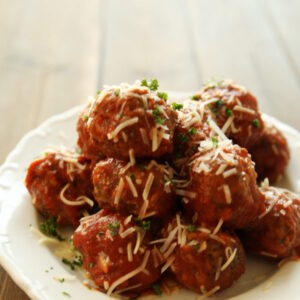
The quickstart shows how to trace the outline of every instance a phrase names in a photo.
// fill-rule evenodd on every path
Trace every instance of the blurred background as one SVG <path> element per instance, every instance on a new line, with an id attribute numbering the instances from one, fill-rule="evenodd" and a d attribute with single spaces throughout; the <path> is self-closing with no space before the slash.
<path id="1" fill-rule="evenodd" d="M 0 0 L 0 109 L 1 113 L 0 136 L 1 140 L 0 155 L 0 164 L 4 161 L 7 154 L 24 134 L 52 115 L 66 110 L 85 101 L 89 95 L 94 95 L 103 84 L 130 82 L 145 78 L 158 78 L 162 90 L 183 91 L 193 91 L 199 89 L 202 83 L 214 76 L 218 78 L 228 77 L 246 86 L 258 99 L 261 110 L 274 116 L 300 130 L 300 1 L 296 0 L 161 0 L 50 0 Z M 28 299 L 14 284 L 0 267 L 0 299 Z"/>

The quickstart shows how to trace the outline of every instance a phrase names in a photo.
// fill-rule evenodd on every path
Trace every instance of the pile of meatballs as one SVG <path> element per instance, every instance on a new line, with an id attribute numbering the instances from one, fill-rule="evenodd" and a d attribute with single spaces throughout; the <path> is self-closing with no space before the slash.
<path id="1" fill-rule="evenodd" d="M 67 149 L 49 151 L 31 163 L 26 178 L 26 185 L 35 208 L 46 218 L 55 218 L 59 226 L 72 225 L 74 229 L 73 244 L 82 255 L 83 266 L 98 287 L 109 295 L 129 293 L 137 295 L 160 284 L 162 277 L 172 276 L 183 287 L 208 296 L 230 287 L 245 271 L 245 249 L 270 259 L 278 260 L 295 255 L 300 244 L 300 198 L 291 192 L 270 185 L 283 176 L 290 157 L 287 142 L 282 133 L 273 125 L 263 121 L 255 97 L 247 90 L 229 80 L 213 81 L 205 84 L 200 91 L 177 103 L 159 88 L 157 80 L 141 80 L 132 85 L 122 83 L 115 86 L 105 86 L 96 96 L 91 98 L 80 114 L 77 125 L 79 151 Z"/>

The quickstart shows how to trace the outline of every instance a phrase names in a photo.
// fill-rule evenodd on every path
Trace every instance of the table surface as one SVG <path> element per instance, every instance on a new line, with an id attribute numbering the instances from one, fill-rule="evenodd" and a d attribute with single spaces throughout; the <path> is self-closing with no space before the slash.
<path id="1" fill-rule="evenodd" d="M 66 110 L 86 100 L 88 95 L 94 95 L 103 84 L 130 82 L 144 78 L 158 78 L 162 90 L 191 91 L 198 90 L 202 83 L 214 76 L 218 78 L 228 77 L 244 85 L 257 96 L 261 110 L 274 116 L 300 130 L 299 110 L 300 106 L 300 41 L 299 28 L 300 2 L 296 0 L 229 0 L 225 1 L 219 0 L 163 0 L 110 0 L 54 0 L 50 1 L 30 0 L 0 0 L 0 111 L 2 112 L 0 130 L 1 145 L 0 150 L 0 164 L 4 161 L 6 156 L 24 134 L 52 115 Z M 13 282 L 0 266 L 0 299 L 15 300 L 29 299 Z"/>

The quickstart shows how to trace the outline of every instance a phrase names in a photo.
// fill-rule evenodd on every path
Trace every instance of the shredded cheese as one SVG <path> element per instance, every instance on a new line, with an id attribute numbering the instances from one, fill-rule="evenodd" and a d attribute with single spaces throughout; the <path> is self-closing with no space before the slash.
<path id="1" fill-rule="evenodd" d="M 223 221 L 224 220 L 220 219 L 217 225 L 212 233 L 214 235 L 216 235 L 219 231 L 220 230 L 222 225 L 223 225 Z"/>
<path id="2" fill-rule="evenodd" d="M 223 177 L 226 178 L 231 176 L 237 174 L 237 169 L 235 168 L 231 168 L 233 169 L 227 170 L 227 171 L 223 173 Z"/>
<path id="3" fill-rule="evenodd" d="M 243 112 L 246 113 L 255 115 L 255 111 L 252 109 L 244 107 L 239 105 L 235 105 L 233 109 L 235 111 Z"/>
<path id="4" fill-rule="evenodd" d="M 225 199 L 227 204 L 231 204 L 232 200 L 231 193 L 229 186 L 226 184 L 223 185 L 223 190 L 225 195 Z"/>
<path id="5" fill-rule="evenodd" d="M 153 184 L 154 176 L 152 172 L 148 175 L 148 176 L 144 190 L 142 195 L 144 200 L 144 201 L 148 200 L 149 193 L 152 185 Z"/>
<path id="6" fill-rule="evenodd" d="M 137 198 L 138 196 L 137 190 L 136 189 L 130 177 L 126 175 L 125 177 L 128 184 L 133 195 L 133 197 Z"/>
<path id="7" fill-rule="evenodd" d="M 236 247 L 230 256 L 227 260 L 222 266 L 221 268 L 221 272 L 223 272 L 233 261 L 235 257 L 237 252 L 237 248 Z"/>
<path id="8" fill-rule="evenodd" d="M 127 251 L 128 261 L 131 262 L 133 261 L 132 246 L 131 242 L 130 241 L 127 245 Z"/>
<path id="9" fill-rule="evenodd" d="M 121 178 L 118 185 L 114 201 L 115 206 L 116 205 L 118 205 L 120 198 L 124 188 L 124 184 L 125 186 L 124 181 L 122 177 Z"/>
<path id="10" fill-rule="evenodd" d="M 138 117 L 134 117 L 134 118 L 129 119 L 119 124 L 112 132 L 107 134 L 108 139 L 110 140 L 117 136 L 119 132 L 120 132 L 125 128 L 134 124 L 138 122 L 139 118 Z"/>
<path id="11" fill-rule="evenodd" d="M 143 262 L 142 263 L 139 267 L 123 276 L 118 279 L 114 282 L 112 284 L 107 292 L 108 295 L 111 295 L 114 290 L 120 285 L 138 274 L 144 270 L 148 262 L 150 252 L 151 251 L 147 250 L 144 256 Z"/>
<path id="12" fill-rule="evenodd" d="M 170 256 L 172 257 L 169 257 L 167 261 L 163 267 L 161 269 L 161 274 L 165 272 L 172 264 L 175 260 L 177 258 L 174 256 Z"/>
<path id="13" fill-rule="evenodd" d="M 81 196 L 77 197 L 75 201 L 72 201 L 68 199 L 64 196 L 65 191 L 69 188 L 70 184 L 69 183 L 65 185 L 65 186 L 61 191 L 59 197 L 60 195 L 60 200 L 65 204 L 71 206 L 78 206 L 82 205 L 87 204 L 92 207 L 93 207 L 94 203 L 92 200 L 85 196 Z"/>

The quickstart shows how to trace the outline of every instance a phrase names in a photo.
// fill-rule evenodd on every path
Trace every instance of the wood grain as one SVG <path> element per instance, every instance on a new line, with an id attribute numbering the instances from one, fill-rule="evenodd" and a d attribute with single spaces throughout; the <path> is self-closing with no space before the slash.
<path id="1" fill-rule="evenodd" d="M 21 137 L 25 133 L 52 115 L 63 111 L 82 102 L 104 84 L 118 83 L 124 81 L 132 82 L 137 79 L 158 77 L 162 90 L 190 91 L 199 89 L 201 83 L 212 76 L 221 77 L 230 77 L 247 86 L 258 98 L 261 109 L 300 130 L 300 122 L 298 117 L 300 88 L 300 25 L 299 20 L 300 2 L 296 0 L 287 1 L 283 0 L 216 0 L 212 1 L 200 0 L 150 0 L 90 0 L 85 3 L 81 0 L 54 0 L 50 1 L 32 0 L 0 0 L 0 109 L 1 113 L 0 135 L 2 143 L 0 149 L 0 163 L 4 162 L 5 157 Z M 0 299 L 17 300 L 29 299 L 13 282 L 0 266 Z"/>

